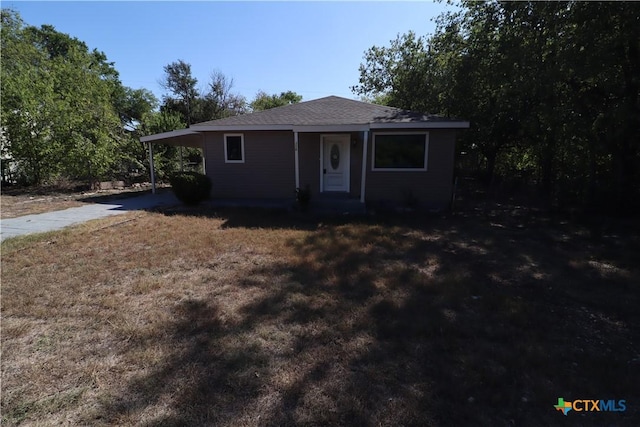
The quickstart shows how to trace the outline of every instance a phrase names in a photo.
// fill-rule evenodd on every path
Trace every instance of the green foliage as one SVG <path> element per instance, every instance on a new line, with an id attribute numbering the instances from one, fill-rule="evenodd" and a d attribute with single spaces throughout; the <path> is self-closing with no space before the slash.
<path id="1" fill-rule="evenodd" d="M 372 95 L 360 95 L 360 101 L 369 103 L 374 104 L 386 106 L 390 105 L 393 103 L 390 98 L 389 94 L 380 92 L 382 93 L 376 93 Z"/>
<path id="2" fill-rule="evenodd" d="M 133 89 L 121 86 L 115 94 L 114 106 L 120 119 L 124 135 L 123 141 L 119 148 L 118 167 L 120 174 L 124 178 L 128 177 L 136 180 L 143 176 L 149 176 L 148 161 L 148 146 L 140 141 L 140 137 L 148 134 L 164 132 L 164 129 L 154 132 L 149 132 L 149 120 L 159 113 L 155 111 L 158 106 L 158 101 L 150 90 L 144 89 Z M 182 127 L 178 119 L 175 129 Z"/>
<path id="3" fill-rule="evenodd" d="M 136 89 L 120 86 L 116 90 L 114 105 L 124 128 L 129 131 L 138 134 L 136 132 L 146 116 L 150 114 L 158 108 L 159 104 L 158 100 L 150 90 L 146 89 Z"/>
<path id="4" fill-rule="evenodd" d="M 11 10 L 3 9 L 1 37 L 3 60 L 1 73 L 2 85 L 2 112 L 5 141 L 3 149 L 14 159 L 26 183 L 39 183 L 50 180 L 59 175 L 75 178 L 91 180 L 105 178 L 111 174 L 119 156 L 119 147 L 124 138 L 121 124 L 113 104 L 116 93 L 121 86 L 116 71 L 103 53 L 89 50 L 83 42 L 56 31 L 53 27 L 45 25 L 40 28 L 25 26 L 19 15 Z"/>
<path id="5" fill-rule="evenodd" d="M 153 111 L 143 116 L 140 133 L 143 135 L 151 135 L 185 128 L 186 126 L 179 113 L 162 110 L 159 112 Z M 163 180 L 168 179 L 172 173 L 179 169 L 179 147 L 170 145 L 154 144 L 153 150 L 154 154 L 154 158 L 155 172 L 158 179 Z M 148 146 L 137 141 L 140 148 L 139 156 L 145 168 L 148 166 Z"/>
<path id="6" fill-rule="evenodd" d="M 278 107 L 297 103 L 302 100 L 302 96 L 292 91 L 282 92 L 278 95 L 277 94 L 269 95 L 265 92 L 259 91 L 252 102 L 250 104 L 251 111 L 260 111 Z"/>
<path id="7" fill-rule="evenodd" d="M 365 54 L 365 63 L 360 65 L 360 85 L 354 86 L 351 90 L 360 95 L 368 95 L 374 98 L 383 96 L 390 105 L 417 111 L 423 110 L 425 106 L 420 98 L 425 94 L 427 81 L 426 76 L 428 66 L 427 62 L 429 58 L 426 50 L 425 39 L 421 37 L 416 37 L 415 33 L 410 32 L 393 40 L 389 47 L 372 47 Z"/>
<path id="8" fill-rule="evenodd" d="M 200 111 L 201 116 L 199 121 L 206 121 L 243 114 L 247 111 L 247 103 L 245 98 L 241 95 L 232 92 L 233 84 L 233 79 L 229 78 L 219 71 L 212 71 L 208 86 L 208 91 L 201 95 L 199 102 L 202 107 Z"/>
<path id="9" fill-rule="evenodd" d="M 372 47 L 365 54 L 365 61 L 360 67 L 360 83 L 352 88 L 355 93 L 367 97 L 383 97 L 388 105 L 464 118 L 473 124 L 461 141 L 461 151 L 480 152 L 489 182 L 497 174 L 508 179 L 513 176 L 524 177 L 537 186 L 550 203 L 561 206 L 569 200 L 591 205 L 601 203 L 597 195 L 605 189 L 616 197 L 612 208 L 625 208 L 640 199 L 640 101 L 640 2 L 484 2 L 464 1 L 460 12 L 439 16 L 436 33 L 428 38 L 409 33 L 392 40 L 388 47 Z"/>
<path id="10" fill-rule="evenodd" d="M 173 174 L 170 178 L 170 182 L 174 193 L 178 199 L 187 205 L 196 205 L 209 198 L 212 185 L 209 177 L 205 175 L 195 172 L 181 172 Z"/>
<path id="11" fill-rule="evenodd" d="M 162 82 L 162 86 L 170 92 L 175 98 L 166 97 L 165 102 L 174 103 L 176 107 L 174 111 L 179 109 L 183 116 L 184 120 L 189 127 L 193 123 L 192 119 L 194 103 L 198 95 L 196 87 L 197 79 L 191 75 L 191 65 L 182 60 L 177 61 L 169 64 L 164 67 L 165 76 Z"/>
<path id="12" fill-rule="evenodd" d="M 245 97 L 232 92 L 233 80 L 218 71 L 212 72 L 206 91 L 198 92 L 196 88 L 197 79 L 191 76 L 191 65 L 181 60 L 166 66 L 163 85 L 171 94 L 164 97 L 161 111 L 169 113 L 178 113 L 181 117 L 181 121 L 189 125 L 202 122 L 236 115 L 245 113 L 247 105 Z"/>

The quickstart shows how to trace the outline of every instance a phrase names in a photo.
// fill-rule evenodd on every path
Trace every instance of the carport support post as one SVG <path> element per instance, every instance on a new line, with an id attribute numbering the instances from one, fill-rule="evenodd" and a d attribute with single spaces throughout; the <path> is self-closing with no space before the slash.
<path id="1" fill-rule="evenodd" d="M 156 194 L 156 184 L 155 179 L 154 162 L 152 144 L 150 141 L 148 144 L 149 155 L 150 173 L 150 174 L 152 189 L 152 194 Z"/>
<path id="2" fill-rule="evenodd" d="M 367 159 L 368 139 L 369 131 L 364 131 L 363 142 L 363 153 L 362 162 L 361 183 L 361 187 L 360 202 L 365 204 L 365 197 L 366 179 L 367 163 Z"/>
<path id="3" fill-rule="evenodd" d="M 300 188 L 299 175 L 299 135 L 297 131 L 294 131 L 294 143 L 295 165 L 295 180 L 296 190 Z"/>

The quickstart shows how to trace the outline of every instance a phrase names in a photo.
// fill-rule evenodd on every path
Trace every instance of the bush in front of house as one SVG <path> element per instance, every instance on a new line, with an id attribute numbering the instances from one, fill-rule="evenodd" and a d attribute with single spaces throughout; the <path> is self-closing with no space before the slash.
<path id="1" fill-rule="evenodd" d="M 209 177 L 200 173 L 194 172 L 177 172 L 172 175 L 169 180 L 173 191 L 177 198 L 185 204 L 188 205 L 196 205 L 209 198 L 212 185 L 211 181 Z"/>
<path id="2" fill-rule="evenodd" d="M 302 211 L 306 211 L 308 209 L 311 197 L 311 193 L 310 186 L 306 185 L 304 189 L 302 188 L 296 188 L 296 201 L 298 205 Z"/>

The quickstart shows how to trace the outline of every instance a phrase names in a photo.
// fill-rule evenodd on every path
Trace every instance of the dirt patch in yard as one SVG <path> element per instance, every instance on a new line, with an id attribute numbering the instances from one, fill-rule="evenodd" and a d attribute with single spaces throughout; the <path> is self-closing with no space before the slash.
<path id="1" fill-rule="evenodd" d="M 569 420 L 584 425 L 637 425 L 640 396 L 637 373 L 640 368 L 640 259 L 640 242 L 636 234 L 609 232 L 595 242 L 584 228 L 553 218 L 502 211 L 452 217 L 389 217 L 348 221 L 253 210 L 204 210 L 131 213 L 43 236 L 10 240 L 2 244 L 2 415 L 4 425 L 76 424 L 87 425 L 497 425 L 555 425 Z M 553 408 L 558 399 L 626 399 L 626 412 L 561 414 Z"/>

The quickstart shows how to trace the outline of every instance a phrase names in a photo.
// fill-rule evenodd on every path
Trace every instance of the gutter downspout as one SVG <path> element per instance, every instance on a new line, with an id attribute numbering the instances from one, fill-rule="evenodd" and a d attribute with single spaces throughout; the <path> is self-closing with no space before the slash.
<path id="1" fill-rule="evenodd" d="M 364 131 L 363 154 L 362 160 L 361 185 L 361 189 L 360 202 L 365 204 L 366 178 L 367 164 L 368 142 L 369 130 Z"/>
<path id="2" fill-rule="evenodd" d="M 148 141 L 149 158 L 150 170 L 150 174 L 152 189 L 152 194 L 156 194 L 156 185 L 155 178 L 154 163 L 153 154 L 152 143 Z"/>

